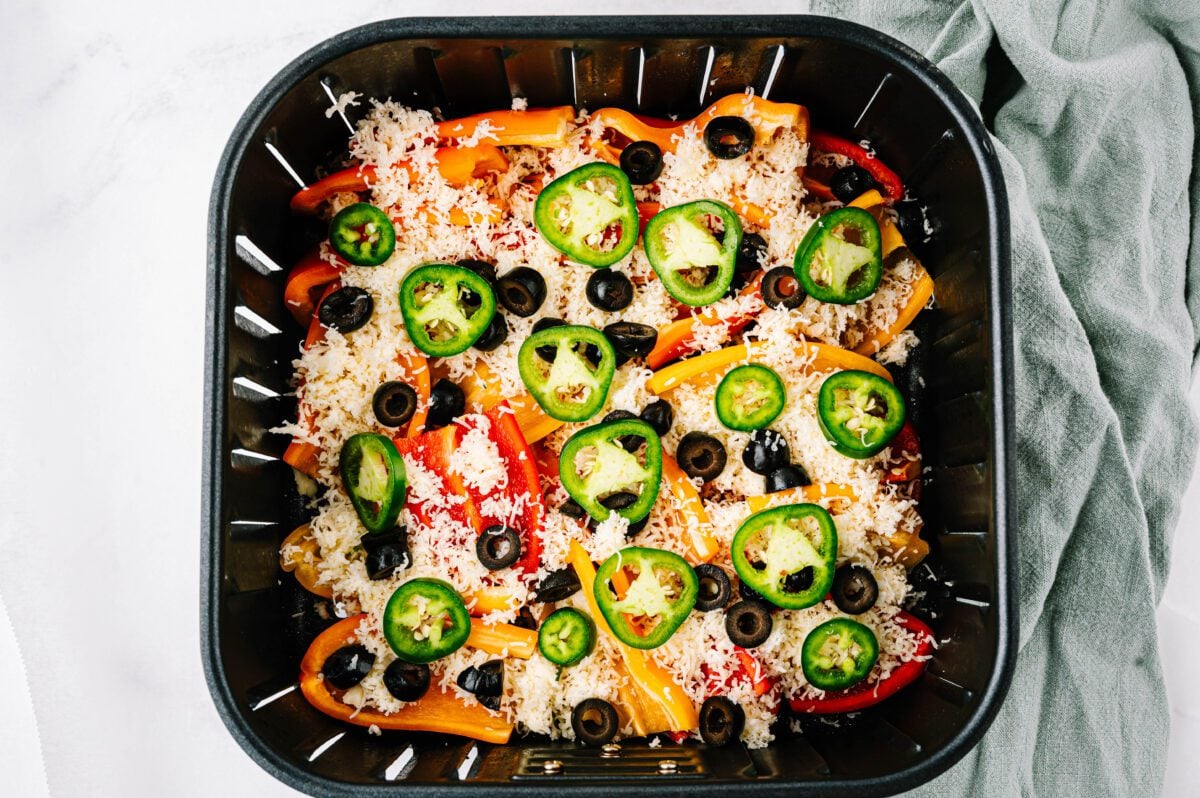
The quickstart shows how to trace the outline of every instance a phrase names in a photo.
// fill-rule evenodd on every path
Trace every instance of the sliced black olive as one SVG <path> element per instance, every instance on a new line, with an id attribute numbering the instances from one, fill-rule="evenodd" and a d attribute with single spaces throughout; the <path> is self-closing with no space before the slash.
<path id="1" fill-rule="evenodd" d="M 540 603 L 550 603 L 562 601 L 573 595 L 581 589 L 581 584 L 577 575 L 573 568 L 567 567 L 547 574 L 537 585 L 534 590 L 535 600 Z"/>
<path id="2" fill-rule="evenodd" d="M 767 254 L 767 244 L 761 235 L 752 232 L 744 233 L 735 264 L 735 271 L 743 273 L 752 272 L 763 267 Z"/>
<path id="3" fill-rule="evenodd" d="M 898 202 L 892 207 L 897 215 L 896 226 L 907 244 L 920 243 L 925 241 L 930 237 L 926 229 L 926 214 L 918 201 L 909 199 Z"/>
<path id="4" fill-rule="evenodd" d="M 878 599 L 878 587 L 876 579 L 870 569 L 860 565 L 844 565 L 836 570 L 831 592 L 836 606 L 843 612 L 854 615 L 861 614 L 872 608 Z"/>
<path id="5" fill-rule="evenodd" d="M 480 260 L 471 258 L 459 260 L 456 265 L 474 272 L 485 279 L 490 285 L 495 286 L 497 283 L 497 273 L 494 264 Z"/>
<path id="6" fill-rule="evenodd" d="M 625 532 L 626 539 L 630 539 L 634 537 L 644 529 L 649 524 L 649 516 L 648 516 L 636 522 L 633 522 L 629 524 Z"/>
<path id="7" fill-rule="evenodd" d="M 375 656 L 362 645 L 351 645 L 340 648 L 327 658 L 321 668 L 321 673 L 325 681 L 340 690 L 346 690 L 360 683 L 365 676 L 369 673 L 375 662 Z"/>
<path id="8" fill-rule="evenodd" d="M 520 536 L 517 531 L 509 527 L 501 525 L 493 525 L 484 530 L 477 539 L 475 548 L 478 559 L 488 570 L 494 571 L 509 567 L 520 559 L 522 551 Z"/>
<path id="9" fill-rule="evenodd" d="M 499 699 L 503 692 L 503 660 L 490 660 L 477 667 L 471 666 L 462 671 L 456 679 L 458 686 L 467 692 L 471 693 L 485 705 L 494 709 L 498 709 L 499 703 L 497 699 L 494 706 L 484 699 L 490 698 Z"/>
<path id="10" fill-rule="evenodd" d="M 509 331 L 505 317 L 502 313 L 497 312 L 493 316 L 488 326 L 473 345 L 475 349 L 486 352 L 495 350 L 507 339 Z"/>
<path id="11" fill-rule="evenodd" d="M 539 627 L 537 620 L 528 606 L 522 606 L 518 611 L 516 617 L 512 622 L 512 625 L 531 630 L 535 630 Z"/>
<path id="12" fill-rule="evenodd" d="M 739 582 L 739 597 L 744 601 L 757 602 L 765 606 L 769 609 L 774 606 L 764 597 L 744 582 Z"/>
<path id="13" fill-rule="evenodd" d="M 497 283 L 497 298 L 504 307 L 517 316 L 526 317 L 533 316 L 545 301 L 547 290 L 545 279 L 538 271 L 529 267 L 518 267 L 499 279 Z"/>
<path id="14" fill-rule="evenodd" d="M 398 427 L 407 423 L 415 413 L 418 403 L 417 395 L 414 389 L 406 383 L 398 381 L 389 381 L 382 384 L 376 391 L 373 397 L 372 407 L 377 421 L 384 426 L 393 427 Z"/>
<path id="15" fill-rule="evenodd" d="M 792 267 L 780 266 L 767 271 L 763 276 L 760 288 L 764 302 L 772 308 L 794 309 L 800 306 L 806 297 L 806 293 L 796 278 Z"/>
<path id="16" fill-rule="evenodd" d="M 389 578 L 398 570 L 409 568 L 411 561 L 406 526 L 397 526 L 393 530 L 383 533 L 369 533 L 362 536 L 361 543 L 366 553 L 365 564 L 368 576 L 372 580 L 380 580 Z"/>
<path id="17" fill-rule="evenodd" d="M 722 746 L 739 739 L 745 724 L 745 713 L 739 704 L 724 696 L 711 696 L 704 701 L 699 713 L 699 730 L 702 740 L 709 745 Z"/>
<path id="18" fill-rule="evenodd" d="M 559 507 L 559 511 L 564 515 L 577 520 L 582 520 L 587 517 L 586 511 L 576 502 L 572 499 L 568 499 Z"/>
<path id="19" fill-rule="evenodd" d="M 867 191 L 878 187 L 876 182 L 867 170 L 857 165 L 850 165 L 837 170 L 830 179 L 829 187 L 836 199 L 843 203 L 849 203 Z"/>
<path id="20" fill-rule="evenodd" d="M 703 563 L 695 567 L 695 572 L 699 582 L 699 589 L 695 607 L 696 611 L 707 612 L 723 608 L 731 597 L 732 591 L 730 580 L 724 569 L 709 563 Z"/>
<path id="21" fill-rule="evenodd" d="M 731 606 L 727 613 L 725 626 L 728 636 L 733 643 L 744 648 L 755 648 L 767 640 L 773 628 L 773 623 L 769 609 L 764 604 L 757 601 L 740 601 Z"/>
<path id="22" fill-rule="evenodd" d="M 431 391 L 425 428 L 430 430 L 444 427 L 465 412 L 466 406 L 465 396 L 461 388 L 451 381 L 443 378 L 434 385 Z"/>
<path id="23" fill-rule="evenodd" d="M 812 587 L 815 574 L 814 570 L 812 566 L 806 566 L 800 570 L 789 574 L 784 578 L 783 589 L 784 592 L 793 594 L 802 592 Z"/>
<path id="24" fill-rule="evenodd" d="M 605 268 L 594 271 L 586 283 L 585 296 L 592 305 L 604 311 L 613 312 L 625 309 L 633 300 L 633 285 L 627 276 L 619 271 Z"/>
<path id="25" fill-rule="evenodd" d="M 660 176 L 663 168 L 663 160 L 661 148 L 653 142 L 644 140 L 631 143 L 625 147 L 620 156 L 620 167 L 626 174 L 633 185 L 641 185 L 652 183 Z"/>
<path id="26" fill-rule="evenodd" d="M 426 693 L 430 685 L 430 670 L 427 664 L 416 664 L 397 659 L 392 662 L 385 670 L 383 676 L 383 684 L 393 697 L 401 701 L 416 701 Z"/>
<path id="27" fill-rule="evenodd" d="M 705 143 L 712 154 L 719 159 L 732 159 L 744 155 L 750 151 L 755 141 L 755 131 L 748 121 L 741 117 L 733 116 L 723 116 L 712 119 L 706 126 L 704 132 Z"/>
<path id="28" fill-rule="evenodd" d="M 619 719 L 615 709 L 609 702 L 595 698 L 590 698 L 582 701 L 573 708 L 571 716 L 571 724 L 577 740 L 586 745 L 602 745 L 612 741 L 619 730 Z"/>
<path id="29" fill-rule="evenodd" d="M 622 321 L 607 325 L 603 331 L 620 358 L 629 359 L 644 357 L 653 350 L 657 342 L 658 333 L 656 329 L 648 325 L 638 323 Z"/>
<path id="30" fill-rule="evenodd" d="M 720 475 L 727 463 L 727 455 L 724 445 L 716 438 L 703 432 L 693 431 L 683 436 L 676 449 L 676 458 L 680 467 L 688 476 L 708 482 Z"/>
<path id="31" fill-rule="evenodd" d="M 630 435 L 626 435 L 617 439 L 621 446 L 627 451 L 631 453 L 636 452 L 643 442 L 642 438 Z M 638 419 L 637 415 L 627 410 L 617 409 L 606 414 L 602 420 L 604 422 L 623 420 Z"/>
<path id="32" fill-rule="evenodd" d="M 561 319 L 552 317 L 545 317 L 535 322 L 532 328 L 532 334 L 543 330 L 566 325 L 565 321 Z M 536 348 L 535 352 L 546 362 L 553 362 L 556 356 L 556 348 L 552 346 L 547 345 Z"/>
<path id="33" fill-rule="evenodd" d="M 319 322 L 326 327 L 336 329 L 343 334 L 360 329 L 369 321 L 373 311 L 373 300 L 370 294 L 362 288 L 347 285 L 335 291 L 325 298 L 317 312 Z"/>
<path id="34" fill-rule="evenodd" d="M 810 485 L 811 481 L 805 470 L 800 466 L 790 464 L 774 469 L 765 478 L 765 493 L 772 493 Z"/>
<path id="35" fill-rule="evenodd" d="M 673 423 L 674 417 L 673 407 L 668 401 L 660 399 L 647 405 L 640 413 L 640 418 L 648 424 L 660 436 L 665 436 L 669 431 Z"/>
<path id="36" fill-rule="evenodd" d="M 600 500 L 601 505 L 610 510 L 617 511 L 631 506 L 637 502 L 639 497 L 635 493 L 624 491 L 612 494 Z"/>
<path id="37" fill-rule="evenodd" d="M 779 433 L 770 429 L 760 429 L 751 433 L 750 439 L 742 454 L 742 460 L 746 467 L 755 473 L 765 476 L 781 466 L 788 465 L 790 460 L 790 448 L 785 438 Z"/>

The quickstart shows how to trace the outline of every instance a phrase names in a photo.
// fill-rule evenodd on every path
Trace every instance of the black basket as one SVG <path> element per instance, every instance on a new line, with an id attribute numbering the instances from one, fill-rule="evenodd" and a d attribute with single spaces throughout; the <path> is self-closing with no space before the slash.
<path id="1" fill-rule="evenodd" d="M 232 734 L 260 765 L 279 779 L 313 795 L 457 794 L 608 795 L 616 788 L 675 795 L 735 791 L 797 795 L 879 795 L 912 787 L 945 770 L 977 742 L 999 707 L 1012 673 L 1016 639 L 1014 493 L 1005 453 L 1013 448 L 1007 201 L 1000 173 L 984 127 L 961 93 L 917 53 L 876 31 L 823 17 L 709 17 L 400 19 L 370 25 L 333 37 L 286 66 L 252 102 L 230 139 L 216 175 L 210 211 L 202 619 L 204 666 L 215 704 Z M 285 271 L 321 234 L 320 228 L 288 211 L 297 182 L 344 157 L 349 123 L 324 111 L 347 89 L 457 115 L 508 107 L 513 96 L 527 97 L 530 107 L 571 103 L 591 109 L 614 104 L 656 116 L 690 116 L 716 98 L 749 87 L 771 99 L 804 103 L 817 127 L 869 141 L 928 207 L 937 235 L 914 248 L 936 281 L 937 308 L 917 320 L 924 343 L 899 378 L 912 400 L 931 478 L 923 503 L 931 566 L 950 588 L 934 625 L 942 644 L 918 683 L 840 728 L 810 723 L 761 750 L 624 743 L 619 756 L 537 738 L 499 747 L 446 736 L 387 732 L 378 737 L 312 710 L 296 688 L 299 660 L 310 639 L 330 621 L 326 607 L 278 569 L 278 544 L 304 514 L 289 468 L 278 459 L 288 440 L 267 430 L 296 411 L 286 394 L 301 334 L 281 302 Z"/>

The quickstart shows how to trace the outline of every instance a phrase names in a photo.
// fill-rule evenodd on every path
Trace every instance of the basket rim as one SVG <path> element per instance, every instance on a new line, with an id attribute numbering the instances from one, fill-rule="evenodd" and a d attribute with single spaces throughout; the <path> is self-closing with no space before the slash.
<path id="1" fill-rule="evenodd" d="M 736 790 L 757 795 L 810 790 L 822 794 L 886 795 L 919 786 L 949 769 L 976 744 L 993 721 L 1008 690 L 1015 668 L 1018 635 L 1016 509 L 1015 476 L 1008 467 L 1007 454 L 1015 451 L 1015 416 L 1008 200 L 1000 165 L 986 128 L 971 102 L 944 74 L 918 52 L 887 34 L 853 22 L 815 15 L 689 16 L 612 16 L 403 17 L 374 22 L 343 31 L 310 48 L 281 69 L 251 101 L 233 129 L 217 167 L 209 206 L 205 348 L 205 386 L 201 526 L 201 647 L 204 675 L 217 712 L 235 740 L 260 767 L 286 785 L 315 796 L 355 794 L 371 796 L 394 795 L 398 785 L 359 785 L 334 780 L 293 765 L 260 740 L 238 710 L 218 651 L 220 574 L 215 571 L 220 558 L 223 454 L 220 446 L 226 421 L 225 368 L 228 215 L 233 179 L 254 131 L 288 90 L 328 62 L 356 50 L 390 41 L 423 38 L 459 39 L 482 38 L 551 39 L 700 38 L 726 40 L 750 37 L 832 39 L 872 52 L 918 80 L 946 108 L 961 131 L 982 177 L 989 222 L 989 307 L 991 346 L 992 488 L 995 501 L 991 509 L 995 537 L 999 638 L 990 678 L 974 714 L 941 748 L 924 760 L 896 773 L 859 779 L 834 779 L 811 782 L 747 781 L 737 783 Z M 481 788 L 495 794 L 559 798 L 564 787 L 586 796 L 608 796 L 611 785 L 573 781 L 566 777 L 552 784 L 447 782 L 435 785 L 406 784 L 404 788 L 433 796 L 462 795 Z M 729 789 L 734 785 L 714 782 L 648 779 L 637 784 L 622 783 L 622 789 L 671 795 Z"/>

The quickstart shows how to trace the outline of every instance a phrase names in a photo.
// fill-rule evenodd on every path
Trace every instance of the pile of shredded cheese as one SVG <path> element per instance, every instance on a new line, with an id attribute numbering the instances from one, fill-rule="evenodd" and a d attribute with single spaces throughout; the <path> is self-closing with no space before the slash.
<path id="1" fill-rule="evenodd" d="M 403 378 L 397 355 L 416 352 L 404 329 L 397 289 L 407 272 L 423 264 L 473 258 L 493 262 L 500 276 L 521 265 L 536 269 L 547 281 L 547 300 L 532 318 L 507 315 L 508 339 L 491 353 L 473 349 L 438 362 L 437 373 L 457 382 L 486 371 L 508 397 L 525 390 L 516 367 L 518 349 L 539 319 L 547 317 L 600 328 L 620 319 L 660 327 L 676 316 L 677 307 L 658 281 L 640 246 L 617 266 L 636 285 L 633 304 L 618 313 L 607 313 L 588 303 L 583 290 L 593 268 L 570 262 L 543 240 L 532 224 L 536 187 L 596 159 L 586 142 L 599 133 L 591 116 L 580 113 L 563 148 L 507 147 L 508 171 L 456 188 L 438 174 L 432 115 L 390 102 L 375 102 L 351 140 L 350 155 L 377 171 L 369 200 L 398 220 L 395 254 L 379 267 L 346 269 L 341 283 L 366 289 L 375 301 L 369 324 L 345 336 L 333 330 L 294 361 L 302 418 L 276 429 L 321 450 L 312 534 L 319 547 L 318 572 L 345 613 L 368 612 L 359 637 L 376 656 L 373 672 L 343 696 L 348 704 L 391 712 L 403 706 L 383 686 L 382 673 L 394 656 L 378 631 L 382 608 L 398 584 L 422 575 L 447 580 L 466 595 L 484 584 L 503 587 L 524 604 L 538 577 L 565 567 L 569 543 L 576 538 L 597 563 L 629 544 L 684 552 L 681 529 L 669 521 L 679 502 L 664 488 L 644 530 L 628 541 L 626 521 L 615 514 L 590 533 L 555 509 L 568 497 L 557 485 L 548 485 L 541 571 L 524 578 L 513 568 L 490 573 L 476 559 L 472 530 L 453 519 L 454 497 L 438 475 L 407 458 L 410 499 L 427 507 L 431 523 L 408 522 L 412 564 L 387 580 L 371 581 L 366 574 L 359 521 L 337 478 L 337 455 L 348 436 L 367 431 L 395 434 L 375 421 L 371 398 L 381 382 Z M 889 259 L 878 291 L 859 305 L 840 306 L 808 299 L 797 309 L 763 309 L 744 339 L 755 344 L 755 359 L 778 371 L 787 387 L 787 405 L 773 425 L 815 483 L 842 483 L 853 488 L 858 500 L 829 497 L 818 501 L 833 514 L 839 537 L 838 565 L 851 561 L 871 568 L 880 586 L 877 606 L 859 617 L 880 639 L 880 660 L 869 679 L 877 681 L 915 654 L 917 641 L 893 619 L 909 588 L 887 538 L 896 532 L 919 533 L 921 521 L 908 487 L 879 482 L 890 450 L 862 461 L 844 457 L 831 448 L 815 421 L 815 394 L 824 376 L 797 354 L 797 342 L 809 339 L 854 348 L 871 330 L 892 324 L 910 296 L 918 264 L 907 256 Z M 638 200 L 653 199 L 668 207 L 693 200 L 741 197 L 771 214 L 765 269 L 791 264 L 799 242 L 822 208 L 807 197 L 800 178 L 809 146 L 788 130 L 736 160 L 714 159 L 695 125 L 686 128 L 653 187 L 635 186 Z M 757 748 L 773 740 L 772 725 L 783 696 L 819 694 L 805 681 L 799 660 L 802 641 L 814 626 L 840 613 L 829 601 L 801 611 L 777 611 L 772 635 L 753 653 L 776 687 L 756 697 L 748 680 L 735 678 L 739 663 L 724 627 L 724 612 L 693 613 L 652 658 L 670 673 L 697 705 L 707 697 L 708 683 L 722 683 L 747 714 L 743 742 Z M 570 709 L 586 697 L 616 701 L 619 651 L 603 634 L 594 654 L 562 672 L 537 654 L 528 660 L 507 658 L 502 712 L 525 731 L 572 739 Z M 724 429 L 713 413 L 714 381 L 679 386 L 665 394 L 676 415 L 662 446 L 671 454 L 684 433 L 698 429 L 717 437 L 729 452 L 726 470 L 700 490 L 721 549 L 714 562 L 732 574 L 728 548 L 734 532 L 750 513 L 744 498 L 763 493 L 763 479 L 741 463 L 749 435 Z M 495 447 L 481 426 L 467 433 L 449 466 L 474 487 L 487 492 L 507 480 Z M 592 423 L 614 408 L 637 412 L 657 398 L 646 387 L 651 371 L 637 361 L 619 367 L 606 406 Z M 492 657 L 466 646 L 432 665 L 435 689 L 454 691 L 468 705 L 476 700 L 454 683 L 460 671 Z M 697 351 L 715 350 L 730 341 L 728 323 L 705 326 L 692 344 Z M 719 319 L 762 307 L 759 297 L 731 296 L 714 303 Z M 876 357 L 883 362 L 903 362 L 916 337 L 907 331 Z M 555 453 L 583 424 L 567 424 L 541 442 Z M 361 198 L 348 193 L 334 197 L 329 214 Z M 511 621 L 519 605 L 488 615 L 488 621 Z M 488 141 L 490 128 L 484 124 L 462 146 Z M 493 198 L 501 198 L 505 211 L 499 221 L 489 221 Z M 451 211 L 467 213 L 470 225 L 454 224 Z M 520 508 L 490 507 L 499 516 Z M 578 594 L 568 604 L 585 607 Z"/>

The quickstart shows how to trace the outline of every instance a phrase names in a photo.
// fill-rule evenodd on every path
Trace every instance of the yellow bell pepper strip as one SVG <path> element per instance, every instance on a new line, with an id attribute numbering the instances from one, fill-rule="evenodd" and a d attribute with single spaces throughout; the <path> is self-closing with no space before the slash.
<path id="1" fill-rule="evenodd" d="M 712 533 L 713 527 L 702 501 L 693 483 L 680 468 L 674 458 L 664 453 L 662 457 L 662 479 L 681 507 L 677 520 L 684 533 L 687 550 L 684 554 L 686 560 L 693 565 L 709 561 L 719 552 L 719 543 Z"/>
<path id="2" fill-rule="evenodd" d="M 888 536 L 889 543 L 896 561 L 910 570 L 922 561 L 929 554 L 929 544 L 919 536 L 919 532 L 913 533 L 905 531 L 898 531 Z"/>
<path id="3" fill-rule="evenodd" d="M 809 485 L 772 493 L 746 497 L 746 504 L 751 514 L 779 505 L 801 503 L 817 503 L 826 499 L 841 499 L 851 502 L 858 501 L 857 493 L 852 486 L 844 483 L 814 483 Z"/>
<path id="4" fill-rule="evenodd" d="M 726 347 L 675 363 L 657 371 L 646 383 L 647 389 L 653 393 L 660 395 L 683 384 L 697 381 L 704 377 L 712 377 L 734 364 L 753 361 L 753 351 L 746 343 Z M 832 345 L 803 341 L 797 343 L 797 358 L 810 362 L 812 369 L 819 371 L 848 370 L 863 370 L 892 381 L 891 376 L 884 367 L 869 358 Z"/>
<path id="5" fill-rule="evenodd" d="M 680 686 L 673 680 L 668 672 L 660 666 L 644 651 L 629 647 L 616 638 L 596 603 L 593 587 L 596 577 L 596 570 L 586 552 L 577 541 L 571 541 L 567 560 L 575 570 L 583 588 L 581 592 L 586 599 L 588 611 L 598 629 L 613 641 L 620 652 L 629 675 L 628 690 L 621 691 L 621 702 L 629 713 L 636 734 L 640 736 L 663 731 L 686 731 L 698 727 L 698 714 L 697 709 Z"/>
<path id="6" fill-rule="evenodd" d="M 515 609 L 520 602 L 507 589 L 500 587 L 482 587 L 465 596 L 469 612 L 473 616 L 478 617 L 496 611 L 505 611 Z"/>
<path id="7" fill-rule="evenodd" d="M 328 657 L 341 648 L 357 641 L 356 632 L 368 615 L 360 614 L 341 621 L 328 628 L 314 639 L 301 662 L 299 682 L 301 693 L 315 709 L 333 718 L 362 727 L 376 726 L 380 729 L 448 733 L 496 744 L 507 743 L 514 727 L 501 716 L 495 716 L 480 704 L 466 706 L 452 692 L 443 692 L 435 687 L 415 702 L 407 704 L 395 713 L 387 714 L 368 708 L 358 709 L 340 700 L 321 677 L 321 669 Z"/>
<path id="8" fill-rule="evenodd" d="M 312 536 L 310 526 L 305 524 L 298 527 L 284 539 L 280 547 L 280 567 L 286 572 L 292 573 L 303 588 L 313 594 L 326 598 L 332 598 L 333 593 L 331 585 L 318 583 L 319 546 Z"/>
<path id="9" fill-rule="evenodd" d="M 525 660 L 529 659 L 537 649 L 538 635 L 536 631 L 506 623 L 486 624 L 476 618 L 471 620 L 471 631 L 465 645 L 496 656 L 510 656 Z"/>
<path id="10" fill-rule="evenodd" d="M 573 106 L 559 106 L 549 108 L 520 111 L 508 110 L 493 111 L 437 123 L 436 129 L 439 139 L 446 140 L 468 138 L 475 136 L 481 123 L 487 123 L 487 133 L 481 136 L 481 140 L 496 146 L 514 146 L 521 145 L 553 148 L 565 145 L 569 128 L 576 116 Z"/>
<path id="11" fill-rule="evenodd" d="M 544 413 L 538 404 L 528 392 L 523 391 L 519 394 L 507 398 L 508 403 L 527 443 L 532 443 L 543 438 L 550 433 L 562 426 L 564 422 L 556 420 Z M 463 391 L 468 407 L 477 408 L 482 412 L 489 411 L 507 399 L 502 392 L 500 382 L 484 362 L 478 362 L 473 373 L 460 380 L 459 384 Z"/>
<path id="12" fill-rule="evenodd" d="M 870 210 L 883 204 L 883 197 L 877 189 L 871 189 L 858 196 L 848 204 L 848 207 L 854 207 L 866 210 Z"/>
<path id="13" fill-rule="evenodd" d="M 722 318 L 719 311 L 710 306 L 693 315 L 671 322 L 659 330 L 655 346 L 647 356 L 647 364 L 653 371 L 688 353 L 697 331 L 703 327 L 723 323 L 727 324 L 731 335 L 737 334 L 752 322 L 765 306 L 761 299 L 761 274 L 740 290 L 741 298 L 752 296 L 759 299 L 749 311 Z"/>

